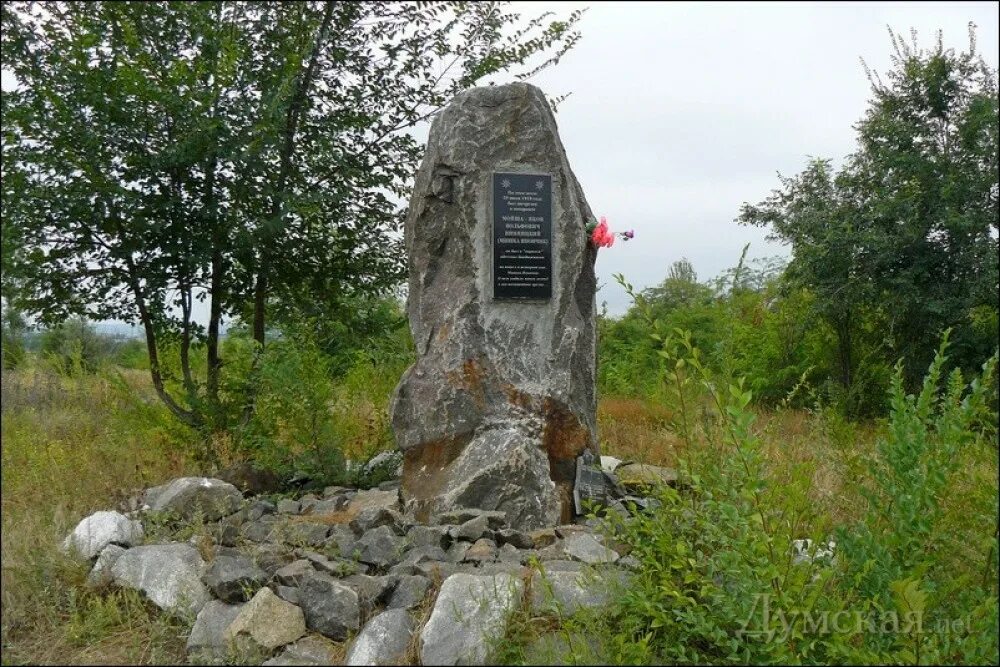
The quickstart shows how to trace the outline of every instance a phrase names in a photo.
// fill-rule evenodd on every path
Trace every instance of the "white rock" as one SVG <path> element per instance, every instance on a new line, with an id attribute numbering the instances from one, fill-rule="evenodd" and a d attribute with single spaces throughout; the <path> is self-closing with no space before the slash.
<path id="1" fill-rule="evenodd" d="M 601 468 L 606 472 L 612 472 L 623 462 L 619 459 L 611 456 L 603 455 L 600 458 Z"/>
<path id="2" fill-rule="evenodd" d="M 99 511 L 80 521 L 72 532 L 63 542 L 63 551 L 68 552 L 75 551 L 83 557 L 89 559 L 95 557 L 110 543 L 128 547 L 139 543 L 144 535 L 141 522 L 131 520 L 119 512 L 111 511 Z"/>
<path id="3" fill-rule="evenodd" d="M 401 664 L 411 639 L 415 624 L 409 613 L 403 609 L 390 609 L 371 619 L 362 629 L 348 653 L 344 664 L 349 666 L 372 665 L 390 665 Z"/>
<path id="4" fill-rule="evenodd" d="M 457 573 L 452 575 L 443 583 L 430 617 L 421 633 L 420 642 L 420 658 L 423 665 L 485 665 L 491 644 L 501 637 L 505 629 L 507 619 L 520 600 L 524 584 L 520 579 L 505 573 L 488 576 Z"/>
<path id="5" fill-rule="evenodd" d="M 141 546 L 130 549 L 120 556 L 111 568 L 115 583 L 140 590 L 155 604 L 162 609 L 170 611 L 197 613 L 211 598 L 209 591 L 200 580 L 205 564 L 196 548 L 186 544 L 173 543 Z"/>

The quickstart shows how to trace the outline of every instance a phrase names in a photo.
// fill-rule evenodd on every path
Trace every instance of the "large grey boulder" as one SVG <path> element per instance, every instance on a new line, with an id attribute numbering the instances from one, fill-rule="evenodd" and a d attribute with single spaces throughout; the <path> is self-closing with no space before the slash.
<path id="1" fill-rule="evenodd" d="M 433 121 L 424 159 L 417 175 L 404 230 L 409 262 L 408 314 L 418 361 L 404 373 L 392 399 L 392 424 L 405 460 L 401 491 L 406 511 L 425 523 L 432 514 L 461 506 L 504 511 L 510 525 L 526 530 L 570 520 L 576 457 L 588 448 L 597 454 L 595 411 L 595 248 L 587 241 L 585 227 L 594 218 L 567 160 L 549 105 L 541 89 L 522 83 L 479 88 L 460 93 Z M 492 174 L 497 171 L 552 175 L 552 295 L 546 302 L 494 301 L 493 290 Z"/>
<path id="2" fill-rule="evenodd" d="M 117 511 L 98 511 L 81 520 L 63 542 L 63 551 L 77 554 L 87 559 L 95 558 L 109 543 L 127 547 L 137 544 L 142 540 L 143 532 L 141 522 L 130 519 Z"/>
<path id="3" fill-rule="evenodd" d="M 186 477 L 173 480 L 167 484 L 146 490 L 145 501 L 151 511 L 170 512 L 183 519 L 191 519 L 198 513 L 205 521 L 213 521 L 237 511 L 242 503 L 243 498 L 241 492 L 233 485 L 218 479 L 202 477 Z"/>
<path id="4" fill-rule="evenodd" d="M 425 665 L 485 665 L 491 645 L 503 635 L 509 614 L 515 609 L 523 591 L 523 580 L 506 573 L 487 576 L 457 573 L 452 575 L 443 583 L 430 617 L 422 630 L 419 643 L 421 663 Z"/>
<path id="5" fill-rule="evenodd" d="M 166 544 L 139 546 L 126 551 L 118 557 L 111 569 L 113 579 L 116 584 L 140 590 L 155 604 L 163 610 L 195 614 L 211 599 L 211 595 L 200 579 L 206 565 L 196 549 L 188 544 L 172 543 Z"/>
<path id="6" fill-rule="evenodd" d="M 366 623 L 348 651 L 344 664 L 349 666 L 370 665 L 393 665 L 402 664 L 415 626 L 413 619 L 408 612 L 402 609 L 392 609 L 379 614 Z"/>

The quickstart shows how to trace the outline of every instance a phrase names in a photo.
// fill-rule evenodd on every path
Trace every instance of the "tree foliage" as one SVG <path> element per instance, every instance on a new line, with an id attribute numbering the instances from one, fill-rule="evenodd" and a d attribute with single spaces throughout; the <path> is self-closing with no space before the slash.
<path id="1" fill-rule="evenodd" d="M 907 387 L 914 387 L 929 364 L 940 331 L 953 328 L 953 360 L 968 371 L 979 366 L 996 347 L 995 317 L 998 295 L 998 94 L 996 74 L 976 52 L 974 26 L 970 26 L 970 49 L 959 54 L 944 48 L 940 33 L 933 49 L 921 50 L 913 33 L 911 46 L 890 30 L 894 48 L 893 68 L 884 78 L 869 71 L 873 97 L 864 118 L 857 123 L 858 149 L 835 174 L 829 160 L 812 160 L 804 172 L 782 180 L 782 187 L 758 205 L 743 204 L 739 223 L 770 227 L 774 237 L 790 244 L 794 255 L 787 275 L 816 294 L 816 307 L 837 335 L 839 381 L 847 390 L 857 386 L 863 346 L 878 348 L 888 365 L 902 357 Z"/>
<path id="2" fill-rule="evenodd" d="M 436 112 L 451 96 L 493 74 L 506 72 L 522 78 L 558 60 L 577 40 L 578 11 L 559 21 L 547 13 L 526 21 L 500 3 L 295 2 L 137 3 L 4 3 L 2 54 L 19 85 L 3 99 L 3 260 L 5 293 L 43 322 L 56 322 L 76 314 L 96 319 L 118 319 L 143 325 L 154 389 L 177 417 L 194 426 L 219 428 L 233 411 L 220 403 L 220 330 L 223 318 L 244 314 L 261 350 L 270 313 L 280 303 L 285 310 L 317 300 L 337 306 L 387 292 L 402 276 L 399 202 L 406 198 L 421 146 L 407 130 Z M 208 371 L 203 378 L 192 372 L 191 349 L 203 339 Z M 161 358 L 163 347 L 178 345 L 181 371 L 174 377 Z M 245 414 L 253 408 L 253 380 L 235 406 Z M 209 314 L 204 325 L 195 316 L 195 301 L 206 301 Z"/>

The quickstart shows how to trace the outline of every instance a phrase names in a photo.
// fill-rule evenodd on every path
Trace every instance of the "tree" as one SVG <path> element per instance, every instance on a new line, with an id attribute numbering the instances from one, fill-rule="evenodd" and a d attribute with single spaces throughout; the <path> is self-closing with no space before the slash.
<path id="1" fill-rule="evenodd" d="M 75 314 L 140 323 L 144 328 L 152 381 L 158 395 L 178 418 L 198 428 L 223 428 L 233 410 L 220 399 L 219 333 L 222 319 L 250 311 L 254 339 L 263 350 L 269 309 L 277 302 L 308 301 L 316 295 L 383 295 L 402 278 L 399 200 L 405 200 L 421 147 L 405 130 L 431 116 L 456 93 L 495 73 L 527 67 L 520 79 L 554 63 L 577 42 L 579 11 L 559 22 L 544 14 L 527 21 L 498 3 L 296 2 L 297 3 L 4 3 L 2 55 L 18 81 L 18 90 L 3 95 L 3 236 L 17 232 L 17 245 L 4 244 L 4 268 L 11 270 L 17 303 L 47 323 Z M 193 343 L 205 341 L 206 377 L 195 377 L 190 358 Z M 160 358 L 165 347 L 178 345 L 181 377 L 173 378 Z M 253 381 L 238 401 L 245 415 L 253 410 Z M 208 301 L 207 326 L 194 318 L 195 301 Z"/>
<path id="2" fill-rule="evenodd" d="M 835 175 L 828 160 L 813 160 L 804 172 L 792 178 L 782 178 L 782 186 L 761 204 L 742 206 L 739 223 L 770 227 L 774 237 L 792 245 L 793 255 L 788 276 L 814 292 L 816 306 L 837 334 L 840 383 L 850 389 L 856 381 L 859 331 L 881 339 L 888 365 L 902 357 L 909 386 L 914 388 L 932 359 L 941 331 L 953 327 L 953 359 L 968 370 L 978 367 L 996 347 L 996 339 L 982 336 L 998 300 L 998 115 L 996 74 L 975 51 L 974 26 L 970 26 L 970 50 L 959 54 L 943 47 L 940 32 L 935 47 L 928 51 L 907 45 L 890 30 L 894 48 L 893 65 L 885 80 L 868 71 L 873 97 L 864 118 L 857 124 L 858 148 Z"/>

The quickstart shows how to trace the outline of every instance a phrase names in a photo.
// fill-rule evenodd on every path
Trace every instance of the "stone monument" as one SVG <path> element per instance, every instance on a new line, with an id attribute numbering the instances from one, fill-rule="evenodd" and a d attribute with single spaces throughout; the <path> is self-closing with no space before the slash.
<path id="1" fill-rule="evenodd" d="M 598 457 L 595 416 L 595 249 L 587 240 L 585 227 L 594 217 L 567 160 L 549 104 L 540 89 L 523 83 L 466 90 L 435 117 L 404 225 L 409 264 L 408 316 L 417 354 L 417 362 L 404 373 L 391 401 L 392 425 L 404 459 L 401 492 L 406 512 L 423 522 L 440 513 L 465 508 L 503 511 L 511 525 L 528 530 L 571 520 L 577 459 L 585 450 Z"/>

